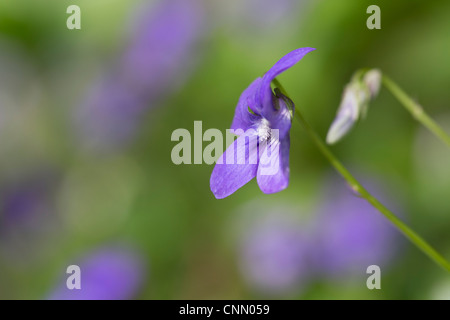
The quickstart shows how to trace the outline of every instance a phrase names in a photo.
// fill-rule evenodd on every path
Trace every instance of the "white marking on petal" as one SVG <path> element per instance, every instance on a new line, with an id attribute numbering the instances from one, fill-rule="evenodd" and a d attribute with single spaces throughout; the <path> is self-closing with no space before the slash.
<path id="1" fill-rule="evenodd" d="M 271 135 L 271 130 L 269 121 L 263 118 L 262 118 L 258 126 L 257 131 L 257 135 L 259 136 L 260 140 L 261 141 L 265 141 L 270 139 Z"/>

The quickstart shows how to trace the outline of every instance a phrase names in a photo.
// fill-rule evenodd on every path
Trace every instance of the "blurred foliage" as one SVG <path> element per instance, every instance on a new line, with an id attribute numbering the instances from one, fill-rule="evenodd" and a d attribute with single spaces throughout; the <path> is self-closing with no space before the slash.
<path id="1" fill-rule="evenodd" d="M 330 166 L 295 122 L 291 134 L 291 181 L 288 189 L 278 194 L 262 195 L 254 180 L 226 199 L 216 200 L 209 189 L 209 179 L 213 166 L 204 165 L 175 165 L 171 162 L 172 132 L 179 127 L 193 132 L 193 121 L 202 119 L 204 128 L 229 129 L 239 95 L 255 78 L 261 75 L 286 53 L 296 48 L 310 46 L 318 49 L 279 78 L 295 102 L 323 138 L 335 114 L 344 87 L 355 70 L 361 67 L 377 67 L 394 79 L 438 121 L 450 115 L 448 81 L 450 77 L 450 2 L 409 0 L 387 1 L 301 1 L 268 27 L 258 26 L 239 9 L 246 1 L 204 1 L 208 19 L 208 31 L 199 47 L 198 63 L 186 83 L 143 117 L 136 138 L 120 152 L 104 155 L 90 154 L 78 148 L 71 130 L 71 116 L 97 78 L 120 58 L 127 45 L 136 7 L 144 1 L 120 0 L 75 1 L 82 8 L 82 30 L 71 31 L 66 28 L 66 9 L 73 1 L 53 1 L 1 0 L 0 5 L 0 51 L 0 66 L 13 62 L 21 76 L 20 92 L 13 92 L 14 107 L 0 110 L 1 118 L 7 112 L 8 126 L 0 120 L 0 172 L 1 186 L 44 166 L 56 170 L 52 218 L 40 222 L 50 224 L 27 245 L 10 248 L 11 242 L 0 237 L 0 299 L 46 298 L 69 264 L 84 253 L 110 242 L 126 242 L 139 249 L 149 264 L 149 274 L 138 299 L 240 299 L 264 297 L 246 287 L 237 265 L 235 225 L 240 218 L 240 208 L 250 201 L 263 198 L 272 205 L 285 204 L 299 207 L 298 215 L 310 219 L 316 205 L 324 201 L 320 194 L 322 177 L 330 172 Z M 371 172 L 397 193 L 393 196 L 403 205 L 407 222 L 449 258 L 450 252 L 449 152 L 415 122 L 386 90 L 382 89 L 378 98 L 372 104 L 367 118 L 333 149 L 345 164 Z M 382 299 L 437 298 L 447 275 L 415 248 L 406 243 L 401 255 L 390 269 L 382 273 L 382 291 L 368 291 L 364 282 L 316 280 L 304 291 L 288 298 L 323 299 Z M 381 6 L 382 30 L 368 30 L 366 9 L 371 3 Z M 14 72 L 0 75 L 0 85 L 6 87 Z M 16 237 L 29 232 L 30 227 L 16 226 Z M 444 173 L 426 164 L 439 161 Z M 224 10 L 227 5 L 237 5 L 237 10 Z M 441 122 L 450 132 L 449 120 Z"/>

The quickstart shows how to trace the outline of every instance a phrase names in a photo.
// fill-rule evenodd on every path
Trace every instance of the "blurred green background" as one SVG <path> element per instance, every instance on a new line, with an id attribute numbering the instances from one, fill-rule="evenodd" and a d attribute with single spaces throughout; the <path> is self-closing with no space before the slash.
<path id="1" fill-rule="evenodd" d="M 422 104 L 427 112 L 450 133 L 449 83 L 450 75 L 450 2 L 409 0 L 386 1 L 282 0 L 186 1 L 199 12 L 189 12 L 185 22 L 182 10 L 160 30 L 144 30 L 152 20 L 164 16 L 155 13 L 162 4 L 157 1 L 105 0 L 53 1 L 1 0 L 0 5 L 0 147 L 0 299 L 47 299 L 57 285 L 65 281 L 67 266 L 105 247 L 120 243 L 134 248 L 145 262 L 142 278 L 134 293 L 122 298 L 155 299 L 251 299 L 255 298 L 352 299 L 450 299 L 450 282 L 447 274 L 405 240 L 386 268 L 382 267 L 382 290 L 367 290 L 365 269 L 355 276 L 347 275 L 337 279 L 318 274 L 304 276 L 297 287 L 273 292 L 252 286 L 240 266 L 240 248 L 242 239 L 265 214 L 264 208 L 288 208 L 306 225 L 315 219 L 317 208 L 328 199 L 323 192 L 323 181 L 333 171 L 296 121 L 291 131 L 290 186 L 284 192 L 264 196 L 254 180 L 226 199 L 216 201 L 208 186 L 213 165 L 176 165 L 171 162 L 172 132 L 178 128 L 186 128 L 193 134 L 194 121 L 203 120 L 203 129 L 217 128 L 224 132 L 230 126 L 237 100 L 244 89 L 285 54 L 299 47 L 318 48 L 279 78 L 293 101 L 323 138 L 338 108 L 343 88 L 355 70 L 362 67 L 378 67 Z M 368 117 L 332 149 L 346 165 L 376 177 L 389 191 L 393 208 L 398 208 L 408 224 L 450 259 L 450 151 L 416 123 L 384 87 L 370 107 Z M 104 75 L 114 80 L 124 77 L 141 104 L 137 117 L 120 113 L 106 139 L 92 145 L 92 133 L 109 120 L 111 109 L 88 125 L 78 121 L 77 115 Z M 132 50 L 144 50 L 138 57 L 156 60 L 155 66 L 142 67 L 143 75 L 134 77 L 124 58 Z M 375 3 L 381 7 L 381 30 L 366 29 L 367 7 Z M 80 5 L 82 30 L 68 30 L 66 8 L 72 4 Z M 119 90 L 104 91 L 107 107 L 118 102 Z M 132 132 L 122 140 L 114 135 L 121 129 L 122 119 Z M 189 18 L 197 24 L 185 34 L 175 31 L 178 23 L 186 31 L 190 25 Z M 17 192 L 23 195 L 11 205 L 7 194 Z M 148 70 L 156 70 L 154 82 L 146 80 Z M 151 32 L 147 46 L 138 39 Z M 175 34 L 182 38 L 165 42 Z M 17 205 L 20 218 L 13 217 Z M 161 83 L 155 91 L 151 83 Z M 177 49 L 182 54 L 170 56 Z"/>

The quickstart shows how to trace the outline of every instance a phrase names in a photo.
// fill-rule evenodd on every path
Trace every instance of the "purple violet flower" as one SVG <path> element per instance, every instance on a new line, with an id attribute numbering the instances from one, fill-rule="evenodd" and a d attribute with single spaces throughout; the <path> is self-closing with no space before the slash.
<path id="1" fill-rule="evenodd" d="M 261 190 L 267 194 L 279 192 L 287 187 L 289 182 L 289 166 L 290 132 L 292 116 L 294 105 L 291 100 L 276 90 L 272 91 L 271 82 L 280 74 L 293 66 L 298 62 L 308 53 L 314 50 L 314 48 L 300 48 L 289 53 L 280 60 L 261 78 L 257 78 L 241 95 L 237 105 L 234 118 L 231 127 L 240 136 L 227 149 L 218 160 L 211 176 L 210 183 L 211 190 L 217 199 L 226 198 L 255 177 Z M 240 128 L 242 134 L 238 133 Z"/>
<path id="2" fill-rule="evenodd" d="M 81 289 L 68 289 L 66 283 L 67 275 L 59 286 L 51 293 L 50 300 L 126 300 L 134 298 L 138 293 L 145 278 L 145 266 L 139 255 L 134 251 L 124 247 L 107 247 L 92 253 L 85 257 L 79 262 L 74 259 L 71 263 L 79 266 L 81 271 Z"/>

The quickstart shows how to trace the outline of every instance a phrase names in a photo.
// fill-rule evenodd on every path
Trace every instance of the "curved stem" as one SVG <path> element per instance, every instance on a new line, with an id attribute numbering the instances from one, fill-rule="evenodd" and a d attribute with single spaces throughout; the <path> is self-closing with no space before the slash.
<path id="1" fill-rule="evenodd" d="M 351 174 L 330 150 L 308 123 L 297 108 L 296 108 L 295 112 L 299 121 L 322 153 L 349 184 L 359 195 L 365 199 L 374 207 L 379 211 L 398 229 L 416 246 L 426 254 L 432 260 L 447 271 L 450 272 L 450 263 L 430 245 L 414 231 L 405 224 L 399 219 L 388 209 L 366 190 Z"/>
<path id="2" fill-rule="evenodd" d="M 398 218 L 394 214 L 363 187 L 359 182 L 344 166 L 331 151 L 305 119 L 299 110 L 295 107 L 295 114 L 303 127 L 321 152 L 331 164 L 341 175 L 345 179 L 352 189 L 368 202 L 381 213 L 418 248 L 423 252 L 432 260 L 448 272 L 450 272 L 450 263 L 439 253 L 420 236 Z M 273 83 L 284 95 L 288 96 L 286 91 L 278 80 L 274 78 Z M 406 103 L 408 98 L 394 83 L 394 91 L 399 94 Z M 415 108 L 417 107 L 408 102 L 408 108 Z M 425 115 L 432 123 L 432 120 Z M 388 84 L 392 86 L 393 82 Z M 383 81 L 388 80 L 386 77 Z M 413 104 L 415 103 L 411 100 Z"/>
<path id="3" fill-rule="evenodd" d="M 425 126 L 429 130 L 439 139 L 445 143 L 446 145 L 450 147 L 450 136 L 426 113 L 420 105 L 412 99 L 393 81 L 387 76 L 383 75 L 382 78 L 382 82 L 384 85 L 403 106 L 411 113 L 414 118 Z"/>

